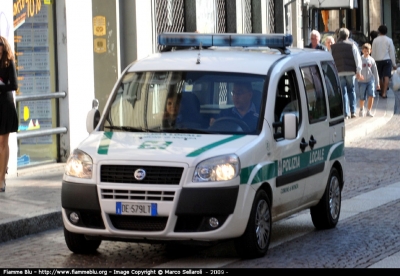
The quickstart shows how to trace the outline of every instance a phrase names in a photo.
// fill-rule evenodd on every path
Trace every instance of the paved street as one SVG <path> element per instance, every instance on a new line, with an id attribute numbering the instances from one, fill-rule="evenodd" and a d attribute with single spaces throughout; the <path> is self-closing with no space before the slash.
<path id="1" fill-rule="evenodd" d="M 0 247 L 0 257 L 3 267 L 49 268 L 58 267 L 78 268 L 113 267 L 147 268 L 152 267 L 179 267 L 270 268 L 274 267 L 295 268 L 355 268 L 382 267 L 380 261 L 400 253 L 400 221 L 396 218 L 400 204 L 400 196 L 393 191 L 399 191 L 400 173 L 399 157 L 400 153 L 400 116 L 398 111 L 389 122 L 363 139 L 358 139 L 346 145 L 346 181 L 343 193 L 343 204 L 341 218 L 336 229 L 325 231 L 315 231 L 308 210 L 274 225 L 270 249 L 264 258 L 252 260 L 240 260 L 233 249 L 232 242 L 225 242 L 211 248 L 196 248 L 192 251 L 185 251 L 180 254 L 172 254 L 171 250 L 164 245 L 153 245 L 104 241 L 96 254 L 89 256 L 76 255 L 71 253 L 66 246 L 61 228 L 2 243 Z M 365 207 L 351 215 L 347 210 L 355 210 L 360 205 Z M 400 267 L 398 261 L 390 267 Z M 396 97 L 400 98 L 400 92 L 395 92 Z M 49 192 L 57 188 L 49 186 Z M 384 202 L 375 204 L 376 200 Z M 32 181 L 40 181 L 35 177 Z"/>
<path id="2" fill-rule="evenodd" d="M 396 182 L 400 181 L 400 164 L 399 160 L 400 152 L 400 116 L 397 112 L 387 124 L 364 139 L 350 144 L 346 148 L 346 161 L 347 163 L 345 188 L 343 192 L 343 198 L 347 198 L 352 197 L 356 194 L 374 189 Z M 397 99 L 399 99 L 400 92 L 396 92 Z"/>

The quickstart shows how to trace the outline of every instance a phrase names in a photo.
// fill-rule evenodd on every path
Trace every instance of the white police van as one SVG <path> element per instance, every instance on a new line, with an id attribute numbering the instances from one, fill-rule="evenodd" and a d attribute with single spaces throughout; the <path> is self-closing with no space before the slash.
<path id="1" fill-rule="evenodd" d="M 101 117 L 96 109 L 88 114 L 87 125 L 90 134 L 68 158 L 62 184 L 62 209 L 65 239 L 70 251 L 77 253 L 90 253 L 96 251 L 102 240 L 136 241 L 145 243 L 212 242 L 234 238 L 238 254 L 247 258 L 263 256 L 267 251 L 271 237 L 272 223 L 305 209 L 310 209 L 312 222 L 317 229 L 333 228 L 338 223 L 341 205 L 341 193 L 344 183 L 344 117 L 342 96 L 335 65 L 330 53 L 316 50 L 291 48 L 292 35 L 163 33 L 159 37 L 159 44 L 165 48 L 161 52 L 135 62 L 128 66 L 116 84 Z M 240 116 L 237 98 L 251 99 L 250 113 Z M 171 96 L 177 112 L 172 118 L 166 115 Z M 234 86 L 239 82 L 247 87 L 235 96 Z"/>

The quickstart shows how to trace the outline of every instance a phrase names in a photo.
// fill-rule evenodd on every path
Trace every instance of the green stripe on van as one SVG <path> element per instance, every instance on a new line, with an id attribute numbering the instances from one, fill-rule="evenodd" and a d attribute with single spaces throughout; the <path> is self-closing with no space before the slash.
<path id="1" fill-rule="evenodd" d="M 271 163 L 263 166 L 257 173 L 253 179 L 251 184 L 254 184 L 269 180 L 275 178 L 277 175 L 277 163 L 276 161 L 273 163 Z"/>
<path id="2" fill-rule="evenodd" d="M 195 157 L 211 149 L 229 142 L 243 137 L 246 135 L 234 135 L 232 136 L 227 138 L 211 144 L 205 146 L 192 152 L 185 156 L 188 157 Z"/>
<path id="3" fill-rule="evenodd" d="M 102 140 L 101 138 L 100 144 L 98 150 L 98 154 L 105 155 L 107 155 L 112 136 L 113 136 L 113 132 L 104 132 L 103 135 Z"/>
<path id="4" fill-rule="evenodd" d="M 250 175 L 253 170 L 255 166 L 254 165 L 249 167 L 243 168 L 241 169 L 240 176 L 240 184 L 246 184 L 248 182 Z"/>
<path id="5" fill-rule="evenodd" d="M 290 173 L 294 173 L 311 165 L 314 165 L 325 162 L 329 160 L 330 161 L 340 158 L 344 155 L 344 142 L 338 143 L 315 149 L 314 150 L 292 156 L 287 157 L 279 161 L 276 160 L 272 163 L 267 164 L 260 168 L 257 172 L 253 179 L 251 180 L 251 184 L 254 184 L 270 180 L 278 176 L 278 168 L 280 165 L 281 175 L 283 176 Z M 245 184 L 249 182 L 250 176 L 256 165 L 253 165 L 243 168 L 242 168 L 240 176 L 240 184 Z M 331 148 L 334 148 L 330 156 L 328 157 Z"/>
<path id="6" fill-rule="evenodd" d="M 333 150 L 333 151 L 330 157 L 330 161 L 338 158 L 344 155 L 344 143 L 343 143 L 339 145 Z"/>

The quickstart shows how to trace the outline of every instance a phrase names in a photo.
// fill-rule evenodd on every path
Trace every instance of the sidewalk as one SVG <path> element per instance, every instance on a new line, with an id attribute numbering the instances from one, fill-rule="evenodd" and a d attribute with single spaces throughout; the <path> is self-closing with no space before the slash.
<path id="1" fill-rule="evenodd" d="M 55 228 L 62 227 L 61 208 L 61 194 L 62 176 L 65 164 L 59 163 L 24 169 L 18 171 L 18 176 L 12 177 L 7 177 L 7 186 L 6 193 L 0 195 L 0 243 L 19 238 L 28 235 Z M 396 97 L 392 90 L 388 90 L 388 99 L 376 98 L 374 106 L 375 117 L 354 118 L 345 121 L 346 127 L 346 146 L 351 146 L 351 143 L 365 136 L 388 122 L 393 116 L 395 107 Z M 400 256 L 398 253 L 397 264 L 400 265 Z M 381 267 L 385 267 L 385 262 L 380 262 Z M 393 263 L 388 263 L 388 267 L 393 267 Z M 392 256 L 391 262 L 395 256 Z M 396 92 L 400 96 L 400 92 Z"/>
<path id="2" fill-rule="evenodd" d="M 392 117 L 394 113 L 395 104 L 396 100 L 396 96 L 393 91 L 389 88 L 387 95 L 388 99 L 384 99 L 379 96 L 375 98 L 372 110 L 374 117 L 367 117 L 359 118 L 359 99 L 357 99 L 357 108 L 356 112 L 357 118 L 349 119 L 345 121 L 346 130 L 345 139 L 346 146 L 349 146 L 352 142 L 360 139 L 364 137 L 368 134 L 376 130 L 389 121 Z"/>

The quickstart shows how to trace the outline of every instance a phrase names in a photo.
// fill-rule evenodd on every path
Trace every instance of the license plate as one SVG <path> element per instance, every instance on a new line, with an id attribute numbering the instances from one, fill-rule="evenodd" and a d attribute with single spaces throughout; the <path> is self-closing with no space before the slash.
<path id="1" fill-rule="evenodd" d="M 137 203 L 133 202 L 133 203 L 116 202 L 116 214 L 123 215 L 128 215 L 149 216 L 157 216 L 157 204 L 155 203 Z"/>

